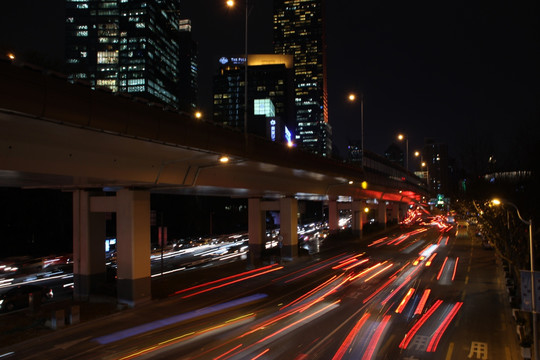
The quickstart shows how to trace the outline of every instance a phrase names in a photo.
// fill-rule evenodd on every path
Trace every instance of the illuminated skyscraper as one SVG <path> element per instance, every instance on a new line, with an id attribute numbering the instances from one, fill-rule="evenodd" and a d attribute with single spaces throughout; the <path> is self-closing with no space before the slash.
<path id="1" fill-rule="evenodd" d="M 289 129 L 294 128 L 294 106 L 292 102 L 293 97 L 292 80 L 292 56 L 269 54 L 250 54 L 248 58 L 248 132 L 253 134 L 264 135 L 265 129 L 261 115 L 269 113 L 265 108 L 269 103 L 274 108 L 270 111 L 277 120 Z M 213 79 L 213 121 L 229 127 L 243 130 L 244 124 L 244 57 L 221 57 L 218 72 Z"/>
<path id="2" fill-rule="evenodd" d="M 328 121 L 327 87 L 326 80 L 325 39 L 323 17 L 323 0 L 274 0 L 274 53 L 279 54 L 288 54 L 294 56 L 294 76 L 296 119 L 296 141 L 302 148 L 322 156 L 331 156 L 331 128 Z"/>
<path id="3" fill-rule="evenodd" d="M 186 19 L 180 21 L 179 48 L 180 46 L 179 69 L 179 109 L 188 113 L 194 113 L 197 106 L 198 84 L 198 65 L 197 58 L 198 54 L 196 42 L 193 40 L 191 32 L 191 21 Z"/>
<path id="4" fill-rule="evenodd" d="M 66 65 L 69 77 L 74 80 L 78 79 L 88 81 L 90 85 L 106 87 L 115 92 L 121 92 L 142 97 L 178 108 L 179 104 L 180 22 L 178 0 L 66 0 Z"/>

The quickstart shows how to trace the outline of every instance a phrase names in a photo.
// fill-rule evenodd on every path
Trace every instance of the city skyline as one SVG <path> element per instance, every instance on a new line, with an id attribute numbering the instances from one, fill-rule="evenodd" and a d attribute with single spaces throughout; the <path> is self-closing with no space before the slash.
<path id="1" fill-rule="evenodd" d="M 344 98 L 349 91 L 363 91 L 365 95 L 365 148 L 381 154 L 400 131 L 410 135 L 411 149 L 421 147 L 425 138 L 433 138 L 449 144 L 449 152 L 456 157 L 465 151 L 464 146 L 482 146 L 488 151 L 506 152 L 521 141 L 517 134 L 522 133 L 538 119 L 537 53 L 538 41 L 534 28 L 533 1 L 507 8 L 502 4 L 490 4 L 486 11 L 480 4 L 456 3 L 444 10 L 433 4 L 423 6 L 397 3 L 389 7 L 349 2 L 327 3 L 329 102 L 329 121 L 342 157 L 346 155 L 347 140 L 359 139 L 359 106 L 347 103 Z M 243 53 L 243 10 L 232 11 L 216 0 L 208 6 L 197 2 L 181 2 L 181 17 L 192 19 L 193 35 L 199 46 L 199 102 L 206 111 L 211 111 L 211 82 L 217 58 L 222 55 Z M 2 21 L 5 27 L 0 42 L 4 46 L 16 43 L 22 51 L 35 50 L 56 59 L 62 55 L 61 39 L 53 35 L 63 29 L 64 24 L 54 23 L 56 18 L 62 19 L 63 1 L 58 0 L 26 7 L 26 1 L 2 5 L 10 16 Z M 272 5 L 267 2 L 255 2 L 250 17 L 250 49 L 258 53 L 272 53 L 271 23 Z M 24 19 L 40 28 L 39 34 L 23 23 Z M 46 18 L 38 15 L 50 12 Z M 480 136 L 481 142 L 473 141 Z M 35 10 L 28 14 L 27 8 Z"/>

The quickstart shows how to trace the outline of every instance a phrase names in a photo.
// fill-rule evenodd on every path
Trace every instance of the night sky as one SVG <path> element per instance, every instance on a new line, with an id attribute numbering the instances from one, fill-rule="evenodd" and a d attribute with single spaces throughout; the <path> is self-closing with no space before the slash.
<path id="1" fill-rule="evenodd" d="M 365 148 L 382 154 L 400 131 L 408 133 L 410 151 L 420 148 L 426 137 L 448 143 L 451 154 L 459 160 L 468 157 L 470 149 L 480 147 L 485 152 L 501 157 L 510 152 L 528 136 L 532 139 L 531 127 L 539 121 L 539 59 L 540 36 L 536 27 L 539 19 L 537 2 L 533 0 L 515 2 L 505 1 L 382 1 L 328 0 L 326 10 L 328 83 L 329 87 L 329 111 L 334 141 L 343 157 L 348 140 L 360 139 L 360 106 L 347 103 L 346 96 L 349 91 L 362 91 L 365 95 Z M 218 58 L 224 55 L 242 54 L 244 50 L 244 17 L 243 6 L 235 10 L 228 10 L 221 0 L 185 0 L 180 2 L 183 17 L 192 19 L 193 33 L 199 47 L 200 85 L 200 105 L 204 112 L 211 113 L 211 85 Z M 48 55 L 51 60 L 63 61 L 63 0 L 19 0 L 2 2 L 0 14 L 0 46 L 22 51 L 34 50 Z M 249 53 L 272 53 L 272 0 L 250 0 L 254 5 L 250 14 Z"/>

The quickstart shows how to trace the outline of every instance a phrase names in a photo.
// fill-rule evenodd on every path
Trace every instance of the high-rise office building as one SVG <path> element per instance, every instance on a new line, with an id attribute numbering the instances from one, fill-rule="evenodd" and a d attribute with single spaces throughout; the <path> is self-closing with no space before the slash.
<path id="1" fill-rule="evenodd" d="M 296 121 L 296 140 L 302 148 L 322 156 L 330 156 L 332 151 L 331 138 L 331 129 L 328 119 L 328 111 L 325 54 L 325 38 L 323 18 L 323 0 L 274 0 L 274 13 L 273 17 L 274 35 L 274 53 L 279 54 L 288 54 L 294 56 L 294 74 Z"/>
<path id="2" fill-rule="evenodd" d="M 180 52 L 178 68 L 179 76 L 179 109 L 188 113 L 194 113 L 197 107 L 198 87 L 198 54 L 197 43 L 193 40 L 191 30 L 191 21 L 187 19 L 182 19 L 179 24 L 179 48 Z"/>
<path id="3" fill-rule="evenodd" d="M 274 118 L 283 128 L 294 129 L 294 106 L 292 102 L 293 97 L 292 56 L 268 54 L 249 54 L 248 59 L 248 119 L 247 124 L 249 133 L 266 136 L 266 118 Z M 229 127 L 244 130 L 244 108 L 245 104 L 244 93 L 244 57 L 223 57 L 219 59 L 220 65 L 218 71 L 213 80 L 213 121 Z M 280 133 L 277 139 L 281 139 Z"/>
<path id="4" fill-rule="evenodd" d="M 423 151 L 423 159 L 427 165 L 428 187 L 437 194 L 441 194 L 448 195 L 450 190 L 449 183 L 449 161 L 447 144 L 443 143 L 438 143 L 431 139 L 426 139 Z"/>
<path id="5" fill-rule="evenodd" d="M 179 40 L 180 24 L 178 0 L 66 0 L 66 65 L 69 77 L 74 80 L 79 79 L 87 81 L 93 86 L 105 87 L 115 92 L 122 92 L 170 105 L 178 109 L 179 104 Z"/>

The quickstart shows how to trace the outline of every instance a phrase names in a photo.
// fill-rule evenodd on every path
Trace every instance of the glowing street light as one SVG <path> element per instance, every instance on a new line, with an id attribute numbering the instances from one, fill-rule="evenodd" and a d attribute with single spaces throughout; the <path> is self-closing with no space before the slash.
<path id="1" fill-rule="evenodd" d="M 533 248 L 532 225 L 532 218 L 528 221 L 523 219 L 516 205 L 508 201 L 495 198 L 490 201 L 494 206 L 499 206 L 504 204 L 509 205 L 515 209 L 517 213 L 519 220 L 525 224 L 529 227 L 530 270 L 531 292 L 531 308 L 533 315 L 533 335 L 534 339 L 533 350 L 533 359 L 538 360 L 537 328 L 536 307 L 535 287 L 534 280 L 534 263 Z"/>
<path id="2" fill-rule="evenodd" d="M 202 117 L 202 113 L 200 111 L 196 111 L 195 114 L 195 118 L 197 119 L 201 119 Z"/>
<path id="3" fill-rule="evenodd" d="M 364 94 L 360 92 L 360 111 L 361 133 L 361 143 L 360 141 L 361 149 L 361 160 L 360 164 L 363 168 L 364 160 L 363 162 L 364 156 Z M 348 100 L 351 102 L 355 102 L 357 97 L 355 93 L 350 93 L 348 96 Z"/>

